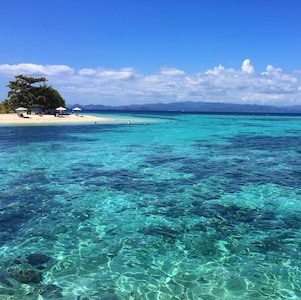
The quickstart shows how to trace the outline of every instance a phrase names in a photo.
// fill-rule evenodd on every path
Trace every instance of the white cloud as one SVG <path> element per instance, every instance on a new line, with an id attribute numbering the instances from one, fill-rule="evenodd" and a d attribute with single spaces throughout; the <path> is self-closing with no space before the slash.
<path id="1" fill-rule="evenodd" d="M 176 76 L 183 75 L 186 73 L 183 71 L 175 68 L 171 68 L 163 67 L 160 69 L 160 73 L 163 75 L 172 76 Z"/>
<path id="2" fill-rule="evenodd" d="M 280 77 L 282 73 L 282 69 L 280 68 L 275 68 L 271 65 L 269 65 L 266 67 L 266 71 L 261 73 L 262 75 L 273 76 L 279 76 L 280 74 Z"/>
<path id="3" fill-rule="evenodd" d="M 221 65 L 217 66 L 219 67 L 214 67 L 214 68 L 209 70 L 205 72 L 205 74 L 210 75 L 210 74 L 214 75 L 218 75 L 223 71 L 226 69 Z"/>
<path id="4" fill-rule="evenodd" d="M 93 75 L 97 72 L 95 71 L 97 70 L 91 69 L 85 68 L 87 69 L 82 69 L 78 71 L 79 75 L 85 75 L 90 76 L 88 75 Z"/>
<path id="5" fill-rule="evenodd" d="M 254 73 L 254 69 L 252 65 L 251 64 L 250 59 L 245 59 L 243 62 L 241 69 L 242 71 L 247 73 L 252 74 Z"/>
<path id="6" fill-rule="evenodd" d="M 123 68 L 118 70 L 106 69 L 97 69 L 97 70 L 96 74 L 98 78 L 102 78 L 108 80 L 126 80 L 131 79 L 135 77 L 135 72 L 133 68 Z"/>
<path id="7" fill-rule="evenodd" d="M 9 76 L 13 79 L 14 75 L 20 74 L 36 76 L 44 76 L 49 80 L 49 84 L 56 88 L 69 103 L 79 103 L 86 104 L 90 103 L 112 105 L 139 103 L 169 102 L 190 100 L 195 101 L 205 101 L 258 104 L 273 104 L 278 105 L 299 104 L 301 100 L 301 82 L 298 73 L 284 73 L 282 69 L 268 65 L 262 73 L 256 73 L 249 59 L 245 59 L 242 64 L 241 69 L 226 68 L 221 65 L 203 72 L 188 74 L 176 68 L 162 67 L 156 74 L 145 74 L 139 73 L 132 67 L 116 69 L 110 69 L 101 67 L 95 68 L 83 68 L 77 71 L 66 65 L 37 65 L 33 64 L 5 65 L 0 65 L 0 84 L 3 80 L 3 87 L 9 81 L 2 76 Z M 8 95 L 0 95 L 0 99 L 4 99 Z"/>
<path id="8" fill-rule="evenodd" d="M 0 65 L 0 73 L 4 74 L 5 75 L 16 75 L 20 74 L 27 75 L 52 76 L 65 75 L 69 75 L 73 74 L 73 69 L 67 66 L 63 65 L 40 65 L 28 63 L 21 63 L 23 64 L 12 65 L 4 64 Z"/>

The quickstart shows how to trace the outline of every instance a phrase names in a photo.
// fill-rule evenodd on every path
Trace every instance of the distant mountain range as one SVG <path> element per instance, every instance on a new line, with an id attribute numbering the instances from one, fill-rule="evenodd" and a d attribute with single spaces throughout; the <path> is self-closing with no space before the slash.
<path id="1" fill-rule="evenodd" d="M 179 112 L 192 112 L 215 113 L 281 113 L 301 113 L 301 105 L 280 107 L 276 106 L 269 105 L 241 104 L 227 103 L 197 102 L 188 101 L 184 102 L 165 103 L 143 104 L 135 104 L 123 106 L 111 106 L 88 104 L 90 105 L 82 105 L 76 104 L 71 107 L 77 106 L 85 110 L 122 111 L 156 111 Z"/>

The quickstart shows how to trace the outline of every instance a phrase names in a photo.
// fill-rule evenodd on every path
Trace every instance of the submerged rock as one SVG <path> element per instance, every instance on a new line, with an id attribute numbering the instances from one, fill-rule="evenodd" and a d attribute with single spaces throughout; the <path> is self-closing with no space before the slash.
<path id="1" fill-rule="evenodd" d="M 62 297 L 62 288 L 59 287 L 53 284 L 45 284 L 37 286 L 34 290 L 36 292 L 40 295 L 46 298 L 52 298 L 54 299 Z"/>
<path id="2" fill-rule="evenodd" d="M 42 254 L 38 254 L 39 253 L 35 254 L 30 254 L 26 256 L 27 261 L 30 265 L 35 266 L 44 264 L 48 262 L 51 258 L 49 256 Z"/>
<path id="3" fill-rule="evenodd" d="M 13 287 L 13 286 L 9 281 L 6 276 L 1 274 L 0 277 L 0 283 L 9 287 Z"/>
<path id="4" fill-rule="evenodd" d="M 29 283 L 39 283 L 42 279 L 42 272 L 30 269 L 12 268 L 8 270 L 8 276 L 22 283 L 28 284 Z"/>

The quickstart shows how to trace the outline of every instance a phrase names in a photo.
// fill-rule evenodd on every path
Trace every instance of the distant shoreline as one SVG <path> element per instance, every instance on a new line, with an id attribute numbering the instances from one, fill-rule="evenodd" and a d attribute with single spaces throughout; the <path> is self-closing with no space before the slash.
<path id="1" fill-rule="evenodd" d="M 24 118 L 15 113 L 10 114 L 0 114 L 0 125 L 55 125 L 75 123 L 92 123 L 94 124 L 99 122 L 101 123 L 114 121 L 110 118 L 106 118 L 84 115 L 70 114 L 72 115 L 63 115 L 59 117 L 52 115 L 38 115 L 34 114 L 28 115 L 24 114 Z"/>

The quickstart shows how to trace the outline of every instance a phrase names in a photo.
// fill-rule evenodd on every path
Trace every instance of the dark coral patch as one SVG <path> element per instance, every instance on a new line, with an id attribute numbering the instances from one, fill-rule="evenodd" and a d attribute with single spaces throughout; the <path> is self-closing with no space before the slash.
<path id="1" fill-rule="evenodd" d="M 39 253 L 35 254 L 30 254 L 26 256 L 27 261 L 30 265 L 35 266 L 41 265 L 47 263 L 51 258 L 49 256 L 42 254 L 38 254 Z"/>
<path id="2" fill-rule="evenodd" d="M 30 269 L 11 268 L 11 269 L 8 270 L 8 276 L 22 283 L 28 284 L 31 283 L 39 283 L 42 279 L 42 272 Z"/>
<path id="3" fill-rule="evenodd" d="M 53 284 L 46 284 L 48 285 L 43 284 L 38 286 L 34 289 L 38 294 L 46 298 L 50 298 L 55 299 L 62 297 L 62 289 L 59 287 Z"/>

